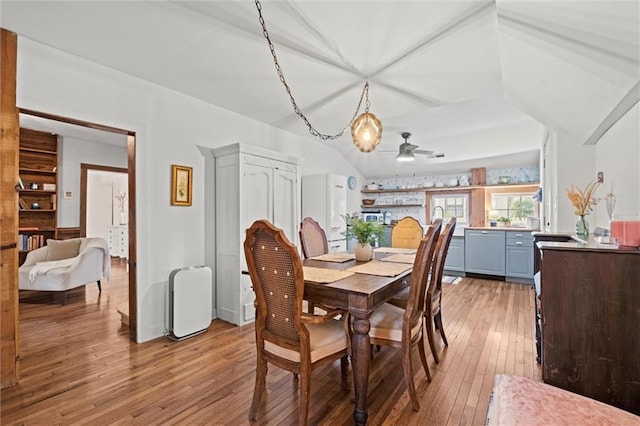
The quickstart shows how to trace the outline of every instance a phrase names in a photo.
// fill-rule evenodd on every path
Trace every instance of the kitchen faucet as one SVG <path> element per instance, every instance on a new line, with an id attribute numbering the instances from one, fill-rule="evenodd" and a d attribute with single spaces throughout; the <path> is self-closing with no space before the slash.
<path id="1" fill-rule="evenodd" d="M 435 218 L 435 212 L 439 209 L 441 212 L 441 217 L 444 221 L 444 210 L 442 206 L 435 206 L 432 211 L 432 222 Z"/>

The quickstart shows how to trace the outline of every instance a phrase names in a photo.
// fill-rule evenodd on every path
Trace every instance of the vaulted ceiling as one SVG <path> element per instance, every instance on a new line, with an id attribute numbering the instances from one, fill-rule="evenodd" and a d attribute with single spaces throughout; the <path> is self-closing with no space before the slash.
<path id="1" fill-rule="evenodd" d="M 621 103 L 636 100 L 640 75 L 640 12 L 638 0 L 620 1 L 436 1 L 263 1 L 262 12 L 279 61 L 296 102 L 318 131 L 332 135 L 341 131 L 353 116 L 364 82 L 369 80 L 371 109 L 384 123 L 383 140 L 375 153 L 361 154 L 351 142 L 349 132 L 328 144 L 338 150 L 367 177 L 460 171 L 476 166 L 503 166 L 535 163 L 547 128 L 558 129 L 581 141 L 593 141 Z M 1 26 L 18 34 L 292 132 L 309 135 L 304 123 L 296 116 L 278 76 L 253 1 L 132 1 L 128 2 L 18 1 L 4 0 L 0 6 Z M 414 163 L 400 165 L 394 161 L 403 130 L 413 133 L 410 142 L 423 149 L 446 153 L 444 158 L 418 157 Z"/>

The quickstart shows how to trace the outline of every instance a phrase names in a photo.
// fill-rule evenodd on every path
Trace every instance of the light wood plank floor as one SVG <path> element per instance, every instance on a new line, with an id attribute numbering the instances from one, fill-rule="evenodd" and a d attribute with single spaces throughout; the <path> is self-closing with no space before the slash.
<path id="1" fill-rule="evenodd" d="M 142 344 L 130 342 L 125 328 L 121 327 L 117 305 L 127 300 L 126 271 L 121 263 L 114 261 L 111 281 L 103 283 L 103 292 L 99 294 L 95 285 L 74 290 L 64 305 L 51 295 L 34 292 L 22 292 L 20 307 L 20 384 L 1 393 L 1 424 L 222 424 L 226 425 L 249 424 L 247 416 L 254 385 L 255 347 L 252 325 L 237 327 L 215 319 L 206 333 L 180 342 L 161 338 Z M 526 285 L 476 279 L 463 279 L 458 285 L 444 284 L 443 318 L 449 342 L 439 365 L 429 358 L 434 381 L 428 384 L 416 353 L 413 358 L 421 407 L 419 413 L 412 410 L 404 384 L 397 349 L 383 347 L 372 359 L 368 400 L 370 425 L 441 425 L 445 424 L 480 425 L 484 422 L 494 375 L 498 373 L 514 374 L 540 380 L 541 371 L 536 363 L 533 315 L 533 289 Z M 338 361 L 313 372 L 309 423 L 323 425 L 352 425 L 353 398 L 340 388 Z M 267 378 L 267 392 L 255 424 L 295 424 L 297 413 L 297 383 L 290 373 L 270 366 Z"/>

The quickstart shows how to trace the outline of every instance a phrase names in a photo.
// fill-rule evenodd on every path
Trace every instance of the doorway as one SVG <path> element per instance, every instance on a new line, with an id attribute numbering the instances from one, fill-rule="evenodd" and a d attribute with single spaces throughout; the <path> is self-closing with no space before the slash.
<path id="1" fill-rule="evenodd" d="M 135 158 L 136 132 L 100 124 L 23 108 L 18 108 L 20 115 L 20 122 L 32 118 L 46 120 L 53 126 L 70 126 L 74 128 L 86 130 L 93 130 L 124 136 L 126 141 L 127 161 L 127 169 L 117 168 L 118 171 L 127 173 L 127 208 L 126 219 L 129 234 L 127 255 L 128 275 L 128 323 L 129 339 L 136 341 L 137 337 L 137 301 L 136 266 L 137 262 L 136 247 L 136 203 Z M 80 232 L 81 236 L 86 236 L 86 175 L 85 183 L 81 185 L 80 192 L 85 195 L 80 197 Z M 80 178 L 81 182 L 85 173 L 83 171 Z"/>

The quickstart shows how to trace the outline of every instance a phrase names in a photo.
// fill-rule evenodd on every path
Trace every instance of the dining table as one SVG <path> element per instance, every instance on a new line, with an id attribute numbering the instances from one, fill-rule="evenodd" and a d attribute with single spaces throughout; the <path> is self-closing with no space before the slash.
<path id="1" fill-rule="evenodd" d="M 412 264 L 406 264 L 397 268 L 405 270 L 393 275 L 378 275 L 371 273 L 367 273 L 369 269 L 382 266 L 386 263 L 391 266 L 392 262 L 381 262 L 385 257 L 394 255 L 389 252 L 380 252 L 375 254 L 376 259 L 366 262 L 358 262 L 353 259 L 342 261 L 325 261 L 312 258 L 303 260 L 303 268 L 320 270 L 316 268 L 347 271 L 352 269 L 360 271 L 331 282 L 319 282 L 310 280 L 306 271 L 305 274 L 304 299 L 311 303 L 324 305 L 348 311 L 352 318 L 351 326 L 353 330 L 351 346 L 352 371 L 355 396 L 355 406 L 353 416 L 356 425 L 365 425 L 367 420 L 367 397 L 370 355 L 370 323 L 369 319 L 374 310 L 389 300 L 399 291 L 409 286 Z"/>

